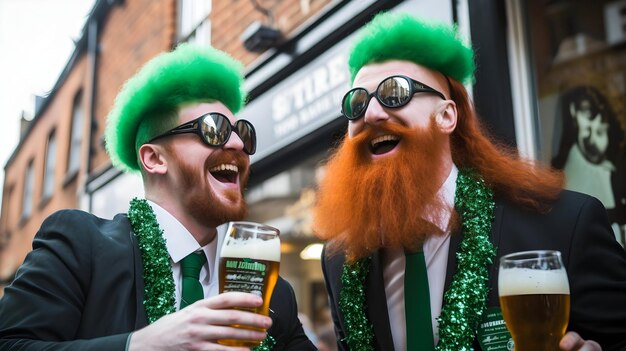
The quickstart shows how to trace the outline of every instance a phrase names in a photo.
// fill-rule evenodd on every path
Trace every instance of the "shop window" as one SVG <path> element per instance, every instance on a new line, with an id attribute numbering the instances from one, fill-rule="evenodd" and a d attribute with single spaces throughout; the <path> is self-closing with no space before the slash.
<path id="1" fill-rule="evenodd" d="M 326 151 L 301 158 L 284 171 L 253 186 L 247 190 L 246 197 L 249 208 L 247 220 L 265 223 L 278 228 L 281 232 L 281 261 L 280 272 L 281 276 L 290 282 L 294 289 L 302 313 L 301 317 L 309 321 L 313 329 L 320 330 L 329 325 L 329 311 L 320 264 L 320 251 L 311 250 L 323 244 L 313 235 L 312 222 L 312 208 L 315 202 L 315 192 L 322 162 L 326 155 Z"/>
<path id="2" fill-rule="evenodd" d="M 610 1 L 563 0 L 557 1 L 542 0 L 525 2 L 528 33 L 530 42 L 531 62 L 535 74 L 540 150 L 542 161 L 563 170 L 566 176 L 566 188 L 592 195 L 599 199 L 606 208 L 617 239 L 623 244 L 625 237 L 626 211 L 626 142 L 625 138 L 626 122 L 626 0 Z"/>
<path id="3" fill-rule="evenodd" d="M 68 178 L 72 178 L 78 171 L 80 166 L 80 159 L 83 136 L 84 113 L 82 105 L 82 92 L 79 92 L 75 97 L 73 103 L 70 140 L 68 147 L 68 153 L 67 174 Z"/>
<path id="4" fill-rule="evenodd" d="M 212 6 L 211 0 L 179 0 L 178 3 L 179 8 L 178 25 L 178 37 L 180 42 L 189 42 L 209 44 L 211 39 L 211 23 L 209 19 Z"/>
<path id="5" fill-rule="evenodd" d="M 56 138 L 56 134 L 54 130 L 49 134 L 47 145 L 45 160 L 43 183 L 42 192 L 42 201 L 44 201 L 52 196 L 54 188 L 54 174 L 56 162 L 56 149 L 57 145 Z"/>
<path id="6" fill-rule="evenodd" d="M 281 229 L 281 238 L 288 240 L 300 238 L 310 241 L 315 241 L 311 224 L 311 209 L 315 201 L 316 175 L 324 154 L 317 154 L 309 158 L 303 160 L 289 169 L 276 175 L 249 189 L 246 194 L 246 199 L 249 206 L 249 219 L 256 221 L 263 222 Z"/>
<path id="7" fill-rule="evenodd" d="M 24 183 L 22 203 L 22 208 L 21 219 L 24 220 L 30 217 L 32 213 L 33 203 L 34 177 L 34 162 L 32 159 L 28 164 L 25 174 Z"/>
<path id="8" fill-rule="evenodd" d="M 124 173 L 120 173 L 101 187 L 92 193 L 92 200 L 90 212 L 102 218 L 113 218 L 116 214 L 128 211 L 130 200 L 136 197 L 141 198 L 145 198 L 143 183 L 141 178 L 138 174 Z"/>

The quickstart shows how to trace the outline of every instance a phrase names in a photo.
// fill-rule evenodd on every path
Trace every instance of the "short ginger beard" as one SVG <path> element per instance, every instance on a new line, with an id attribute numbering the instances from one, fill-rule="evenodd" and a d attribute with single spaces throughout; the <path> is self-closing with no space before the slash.
<path id="1" fill-rule="evenodd" d="M 427 236 L 444 232 L 431 222 L 440 223 L 449 208 L 437 193 L 442 184 L 441 163 L 444 152 L 443 144 L 449 141 L 439 130 L 431 116 L 429 128 L 410 128 L 392 123 L 387 123 L 379 128 L 368 128 L 354 138 L 346 138 L 328 162 L 325 179 L 321 182 L 314 214 L 314 228 L 319 237 L 330 242 L 329 253 L 344 251 L 349 262 L 367 256 L 379 248 L 400 247 L 413 251 L 420 247 Z M 385 134 L 397 135 L 402 138 L 395 155 L 373 160 L 368 146 L 374 135 L 380 135 L 381 130 Z M 430 221 L 422 219 L 426 215 Z"/>
<path id="2" fill-rule="evenodd" d="M 211 228 L 214 228 L 228 221 L 239 220 L 243 219 L 247 213 L 247 205 L 244 199 L 243 192 L 248 181 L 249 171 L 248 163 L 244 156 L 238 153 L 232 153 L 218 150 L 212 154 L 205 162 L 203 166 L 203 172 L 199 172 L 197 165 L 192 165 L 176 155 L 183 180 L 183 196 L 187 196 L 185 203 L 186 211 L 199 222 Z M 225 203 L 216 196 L 213 189 L 208 189 L 205 191 L 198 191 L 198 184 L 207 184 L 209 175 L 208 170 L 211 165 L 223 163 L 228 163 L 235 158 L 240 173 L 240 192 L 235 192 L 227 193 L 226 197 L 229 203 Z"/>

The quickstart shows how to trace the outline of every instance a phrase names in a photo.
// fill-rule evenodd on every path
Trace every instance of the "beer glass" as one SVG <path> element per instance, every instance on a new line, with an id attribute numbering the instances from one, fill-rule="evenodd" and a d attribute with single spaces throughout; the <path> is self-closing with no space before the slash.
<path id="1" fill-rule="evenodd" d="M 273 227 L 259 223 L 239 221 L 241 222 L 232 222 L 228 224 L 226 235 L 221 249 L 219 273 L 219 293 L 235 291 L 250 293 L 262 297 L 263 305 L 257 308 L 246 308 L 246 310 L 268 316 L 270 300 L 278 278 L 280 259 L 280 247 L 279 230 Z M 243 346 L 252 347 L 260 345 L 258 341 L 240 340 L 217 340 L 221 344 L 231 346 Z M 235 325 L 234 327 L 245 328 L 247 326 Z"/>
<path id="2" fill-rule="evenodd" d="M 499 298 L 503 316 L 507 327 L 513 338 L 516 351 L 526 351 L 559 350 L 558 345 L 566 330 L 568 323 L 570 311 L 570 292 L 567 274 L 563 265 L 559 251 L 552 251 L 541 250 L 514 253 L 501 257 L 500 261 L 498 282 Z"/>

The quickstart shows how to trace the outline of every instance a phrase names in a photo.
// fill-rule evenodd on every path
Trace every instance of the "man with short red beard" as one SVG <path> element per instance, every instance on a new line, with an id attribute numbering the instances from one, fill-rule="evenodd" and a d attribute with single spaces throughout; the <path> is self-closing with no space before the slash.
<path id="1" fill-rule="evenodd" d="M 263 298 L 250 294 L 233 292 L 218 294 L 218 252 L 225 233 L 216 228 L 227 221 L 242 219 L 247 212 L 243 194 L 249 172 L 249 156 L 256 150 L 256 134 L 251 122 L 236 119 L 234 115 L 244 104 L 242 65 L 226 54 L 210 47 L 182 44 L 177 49 L 155 57 L 124 85 L 108 118 L 105 134 L 107 149 L 114 165 L 128 171 L 140 171 L 143 180 L 146 199 L 132 199 L 128 213 L 106 220 L 78 210 L 61 210 L 45 220 L 33 243 L 33 248 L 0 302 L 0 350 L 250 350 L 245 347 L 231 347 L 218 344 L 219 339 L 262 341 L 259 350 L 316 350 L 305 335 L 297 316 L 297 308 L 293 288 L 279 276 L 271 301 L 269 317 L 239 309 L 261 306 Z"/>
<path id="2" fill-rule="evenodd" d="M 593 197 L 562 190 L 562 174 L 516 157 L 515 151 L 496 147 L 481 128 L 472 104 L 462 83 L 473 80 L 474 65 L 472 49 L 464 44 L 452 26 L 428 23 L 405 14 L 384 13 L 379 15 L 360 31 L 350 52 L 349 61 L 353 87 L 342 99 L 342 113 L 349 121 L 347 136 L 328 162 L 315 209 L 314 231 L 327 242 L 322 263 L 340 350 L 487 350 L 506 349 L 511 346 L 499 306 L 497 286 L 498 258 L 511 252 L 541 249 L 560 250 L 569 276 L 571 304 L 568 332 L 559 343 L 562 350 L 622 350 L 626 347 L 626 261 L 626 255 L 613 236 L 602 204 Z M 416 278 L 420 268 L 422 280 Z"/>

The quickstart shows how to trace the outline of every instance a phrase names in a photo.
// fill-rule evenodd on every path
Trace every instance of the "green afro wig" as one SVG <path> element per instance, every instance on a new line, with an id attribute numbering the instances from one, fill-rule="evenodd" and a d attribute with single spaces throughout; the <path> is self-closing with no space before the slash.
<path id="1" fill-rule="evenodd" d="M 461 82 L 472 82 L 475 67 L 472 47 L 464 44 L 454 26 L 438 23 L 429 23 L 405 13 L 382 13 L 375 16 L 373 20 L 360 30 L 350 52 L 348 64 L 353 82 L 358 71 L 367 64 L 378 63 L 389 60 L 401 60 L 410 61 L 440 72 Z"/>
<path id="2" fill-rule="evenodd" d="M 139 147 L 152 138 L 176 126 L 178 121 L 177 113 L 180 107 L 187 103 L 220 101 L 235 114 L 243 107 L 246 96 L 243 85 L 243 65 L 224 52 L 211 47 L 191 44 L 181 44 L 175 50 L 158 55 L 143 66 L 138 73 L 126 82 L 117 96 L 113 107 L 107 119 L 105 134 L 106 148 L 114 166 L 126 171 L 136 171 L 140 169 L 137 153 Z"/>

